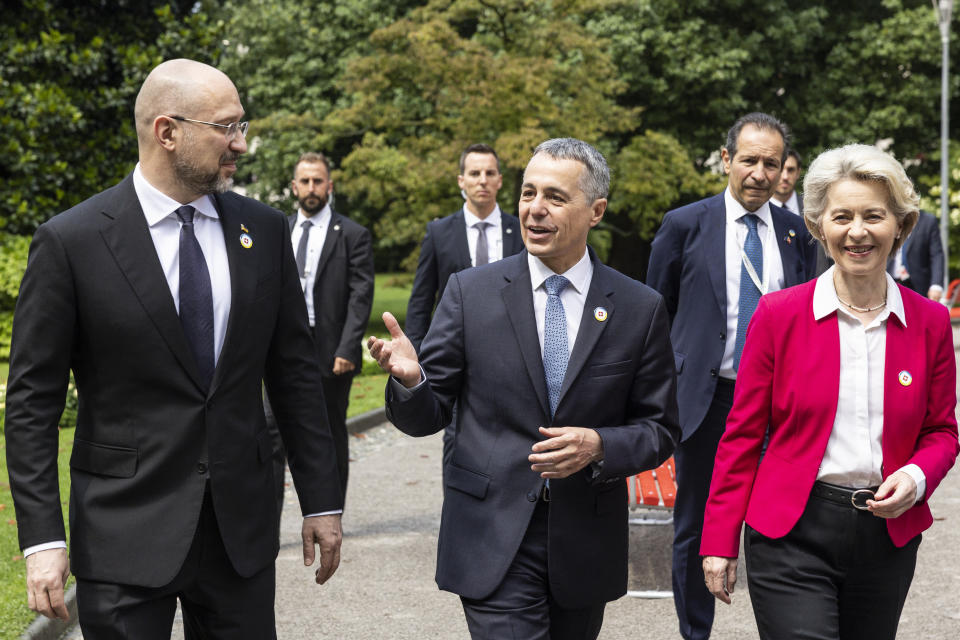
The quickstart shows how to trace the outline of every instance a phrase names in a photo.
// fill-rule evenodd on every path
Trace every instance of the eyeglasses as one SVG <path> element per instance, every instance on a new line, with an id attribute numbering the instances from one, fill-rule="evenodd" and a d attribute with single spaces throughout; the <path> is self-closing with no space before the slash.
<path id="1" fill-rule="evenodd" d="M 210 122 L 197 120 L 184 117 L 171 115 L 167 116 L 175 120 L 196 123 L 226 129 L 226 137 L 228 141 L 232 141 L 238 133 L 245 138 L 249 123 L 248 121 L 237 122 L 233 122 L 229 124 L 221 124 Z"/>

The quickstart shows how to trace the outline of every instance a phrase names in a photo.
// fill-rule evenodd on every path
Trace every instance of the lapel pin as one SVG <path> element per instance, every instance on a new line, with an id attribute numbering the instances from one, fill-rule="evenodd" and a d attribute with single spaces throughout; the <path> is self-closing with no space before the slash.
<path id="1" fill-rule="evenodd" d="M 505 229 L 505 233 L 509 235 L 510 234 L 512 234 L 512 228 L 509 228 L 509 227 Z"/>
<path id="2" fill-rule="evenodd" d="M 595 320 L 602 323 L 606 321 L 608 317 L 608 311 L 603 307 L 596 307 L 593 312 Z"/>
<path id="3" fill-rule="evenodd" d="M 250 235 L 243 233 L 240 237 L 240 243 L 243 248 L 248 249 L 253 246 L 253 241 Z"/>
<path id="4" fill-rule="evenodd" d="M 240 226 L 241 231 L 244 233 L 248 233 L 248 229 L 246 228 L 244 224 L 241 223 Z"/>
<path id="5" fill-rule="evenodd" d="M 912 376 L 907 370 L 903 370 L 898 374 L 898 379 L 901 385 L 905 387 L 912 385 Z"/>
<path id="6" fill-rule="evenodd" d="M 333 228 L 334 231 L 338 231 L 340 230 L 340 226 L 339 224 L 335 224 Z"/>

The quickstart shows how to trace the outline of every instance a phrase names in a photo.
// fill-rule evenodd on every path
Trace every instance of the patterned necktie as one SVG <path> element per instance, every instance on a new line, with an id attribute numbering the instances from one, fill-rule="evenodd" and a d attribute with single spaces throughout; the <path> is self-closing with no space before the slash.
<path id="1" fill-rule="evenodd" d="M 195 234 L 194 225 L 195 210 L 192 206 L 186 205 L 178 208 L 176 214 L 182 224 L 179 239 L 179 310 L 180 320 L 188 342 L 197 364 L 202 379 L 208 388 L 214 372 L 214 329 L 212 287 L 209 273 L 202 250 Z"/>
<path id="2" fill-rule="evenodd" d="M 761 296 L 761 292 L 751 277 L 745 265 L 741 263 L 738 315 L 733 368 L 738 370 L 748 325 Z M 758 278 L 762 278 L 763 268 L 763 250 L 757 227 L 759 218 L 753 214 L 746 214 L 742 219 L 748 228 L 743 250 L 754 269 Z"/>
<path id="3" fill-rule="evenodd" d="M 310 232 L 311 228 L 313 225 L 309 220 L 305 220 L 301 226 L 302 231 L 295 257 L 300 277 L 305 277 L 305 272 L 307 249 Z"/>
<path id="4" fill-rule="evenodd" d="M 475 266 L 479 266 L 488 264 L 489 260 L 488 244 L 485 229 L 490 226 L 492 226 L 491 223 L 482 221 L 475 224 L 474 226 L 478 231 L 478 236 L 476 244 L 475 261 Z"/>
<path id="5" fill-rule="evenodd" d="M 566 320 L 564 308 L 561 300 L 560 295 L 569 282 L 564 276 L 552 275 L 545 280 L 544 285 L 548 295 L 545 313 L 544 330 L 544 350 L 543 359 L 550 407 L 551 419 L 554 414 L 559 401 L 560 393 L 569 357 Z"/>

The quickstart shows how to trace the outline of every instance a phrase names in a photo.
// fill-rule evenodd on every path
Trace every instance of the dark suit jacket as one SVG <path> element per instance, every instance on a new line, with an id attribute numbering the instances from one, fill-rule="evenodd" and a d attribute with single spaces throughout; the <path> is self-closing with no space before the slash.
<path id="1" fill-rule="evenodd" d="M 368 229 L 331 209 L 331 217 L 326 236 L 318 261 L 313 291 L 314 319 L 313 335 L 318 348 L 321 370 L 324 376 L 331 376 L 335 357 L 343 358 L 352 362 L 357 373 L 362 366 L 361 345 L 371 312 L 374 289 L 374 264 L 371 237 Z M 294 214 L 288 218 L 291 232 L 297 218 Z"/>
<path id="2" fill-rule="evenodd" d="M 407 336 L 418 350 L 428 330 L 435 305 L 442 295 L 450 275 L 472 266 L 468 244 L 463 209 L 452 214 L 429 222 L 422 243 L 414 282 L 408 304 L 404 330 Z M 524 248 L 520 231 L 520 225 L 517 217 L 502 213 L 502 252 L 504 258 L 519 252 Z"/>
<path id="3" fill-rule="evenodd" d="M 522 540 L 543 482 L 527 460 L 541 425 L 594 426 L 604 441 L 605 458 L 600 475 L 592 479 L 590 466 L 563 480 L 551 480 L 548 549 L 551 593 L 563 607 L 578 608 L 615 599 L 625 594 L 627 573 L 627 489 L 623 477 L 657 466 L 672 454 L 679 432 L 667 312 L 659 294 L 600 263 L 592 254 L 594 273 L 554 419 L 550 417 L 526 251 L 501 261 L 452 275 L 423 345 L 421 363 L 427 379 L 408 400 L 399 400 L 388 385 L 388 418 L 405 433 L 419 437 L 440 431 L 450 421 L 451 409 L 457 403 L 457 434 L 450 464 L 445 470 L 445 493 L 438 548 L 437 581 L 440 588 L 471 598 L 485 598 L 500 583 Z M 594 318 L 598 306 L 609 312 L 605 322 Z"/>
<path id="4" fill-rule="evenodd" d="M 226 552 L 239 575 L 249 576 L 271 564 L 278 550 L 271 444 L 264 422 L 260 382 L 265 381 L 271 394 L 304 514 L 335 510 L 342 506 L 333 447 L 326 422 L 319 368 L 315 358 L 286 221 L 280 213 L 253 200 L 230 193 L 215 196 L 226 243 L 231 279 L 231 308 L 223 346 L 209 390 L 204 390 L 133 186 L 132 175 L 124 181 L 44 223 L 35 234 L 15 313 L 6 418 L 7 455 L 21 548 L 65 538 L 57 482 L 57 423 L 63 408 L 69 369 L 73 370 L 79 395 L 79 411 L 71 462 L 71 561 L 73 574 L 85 579 L 155 587 L 167 584 L 178 571 L 193 540 L 207 481 Z M 241 224 L 254 242 L 248 249 L 240 245 Z"/>
<path id="5" fill-rule="evenodd" d="M 693 434 L 703 421 L 713 397 L 726 342 L 727 318 L 725 244 L 726 213 L 723 193 L 667 213 L 653 241 L 648 270 L 647 283 L 663 295 L 672 322 L 671 337 L 675 353 L 678 378 L 678 400 L 684 440 Z M 815 263 L 814 246 L 803 221 L 796 215 L 771 204 L 774 233 L 780 253 L 786 287 L 802 283 L 813 277 Z"/>
<path id="6" fill-rule="evenodd" d="M 903 249 L 910 278 L 909 282 L 912 289 L 925 297 L 929 289 L 933 284 L 943 284 L 944 278 L 944 253 L 940 235 L 938 219 L 928 212 L 921 211 L 916 225 L 906 240 Z"/>

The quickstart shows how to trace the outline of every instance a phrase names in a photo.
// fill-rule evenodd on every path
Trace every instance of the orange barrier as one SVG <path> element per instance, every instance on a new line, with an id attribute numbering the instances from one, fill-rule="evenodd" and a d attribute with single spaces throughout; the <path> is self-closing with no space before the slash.
<path id="1" fill-rule="evenodd" d="M 954 279 L 949 284 L 946 293 L 947 304 L 950 310 L 950 318 L 960 318 L 960 305 L 958 305 L 958 296 L 960 296 L 960 279 Z"/>
<path id="2" fill-rule="evenodd" d="M 673 456 L 656 469 L 644 472 L 627 478 L 629 501 L 629 506 L 636 506 L 672 508 L 675 504 L 676 494 L 676 474 Z"/>

